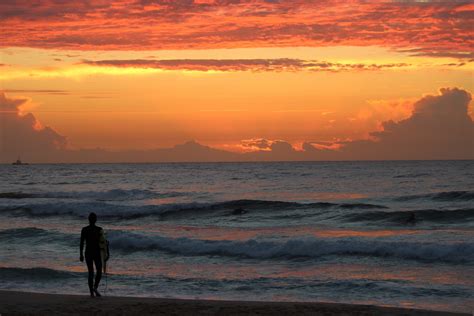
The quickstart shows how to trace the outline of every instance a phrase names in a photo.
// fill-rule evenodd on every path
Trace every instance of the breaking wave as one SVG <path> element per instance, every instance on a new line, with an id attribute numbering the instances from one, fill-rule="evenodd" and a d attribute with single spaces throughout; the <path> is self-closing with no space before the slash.
<path id="1" fill-rule="evenodd" d="M 426 173 L 409 173 L 407 174 L 402 174 L 394 176 L 392 177 L 395 178 L 416 178 L 429 176 L 432 174 Z"/>
<path id="2" fill-rule="evenodd" d="M 0 199 L 21 199 L 28 198 L 32 198 L 35 196 L 32 194 L 25 193 L 19 192 L 3 192 L 5 193 L 0 193 Z"/>
<path id="3" fill-rule="evenodd" d="M 374 257 L 389 257 L 425 261 L 429 262 L 440 261 L 455 263 L 474 263 L 474 243 L 445 244 L 414 242 L 402 242 L 379 239 L 345 238 L 316 238 L 312 237 L 291 239 L 284 241 L 279 241 L 252 239 L 245 241 L 211 240 L 204 240 L 185 238 L 170 238 L 159 236 L 148 236 L 125 232 L 113 231 L 108 233 L 111 241 L 111 247 L 129 252 L 134 251 L 148 251 L 157 250 L 182 255 L 198 255 L 240 257 L 256 259 L 279 259 L 308 258 L 315 259 L 327 256 L 336 255 L 340 256 L 347 255 L 354 255 Z"/>
<path id="4" fill-rule="evenodd" d="M 107 234 L 112 252 L 122 251 L 128 254 L 138 251 L 160 251 L 183 256 L 212 256 L 237 257 L 255 259 L 317 259 L 329 256 L 355 256 L 378 257 L 413 260 L 428 262 L 444 262 L 456 264 L 474 264 L 474 243 L 470 242 L 449 243 L 415 242 L 398 241 L 390 238 L 363 238 L 359 237 L 339 238 L 296 237 L 283 240 L 268 239 L 230 240 L 211 240 L 195 239 L 184 237 L 174 238 L 156 235 L 148 235 L 119 230 L 108 230 Z M 8 238 L 26 238 L 44 236 L 55 237 L 51 240 L 57 242 L 76 241 L 71 234 L 52 232 L 36 228 L 24 228 L 0 231 L 0 240 L 5 238 L 8 233 Z M 51 273 L 53 278 L 57 275 L 54 270 L 48 270 L 0 268 L 0 278 L 10 275 L 29 273 L 36 276 L 37 272 L 45 277 Z M 61 271 L 58 277 L 64 277 Z M 70 276 L 70 272 L 63 272 Z"/>
<path id="5" fill-rule="evenodd" d="M 99 201 L 83 202 L 68 202 L 60 201 L 53 203 L 27 204 L 15 206 L 6 206 L 0 207 L 0 212 L 16 215 L 43 216 L 69 216 L 82 217 L 86 216 L 91 212 L 95 212 L 102 218 L 133 219 L 150 216 L 158 216 L 162 219 L 169 219 L 210 214 L 213 216 L 226 215 L 240 215 L 247 212 L 270 211 L 292 210 L 299 209 L 327 209 L 331 208 L 350 209 L 386 209 L 386 206 L 381 205 L 358 203 L 344 203 L 340 204 L 336 203 L 321 202 L 313 203 L 302 203 L 278 201 L 252 200 L 236 200 L 231 201 L 212 203 L 175 203 L 156 205 L 137 205 L 133 206 L 107 203 Z M 234 212 L 238 210 L 242 210 L 242 212 Z"/>
<path id="6" fill-rule="evenodd" d="M 349 221 L 365 221 L 369 222 L 378 221 L 382 221 L 401 224 L 425 222 L 442 223 L 456 223 L 468 221 L 474 219 L 474 209 L 459 209 L 449 210 L 428 209 L 424 210 L 404 211 L 394 211 L 390 212 L 382 211 L 374 211 L 345 215 L 344 218 Z"/>
<path id="7" fill-rule="evenodd" d="M 474 191 L 446 191 L 442 192 L 417 195 L 411 195 L 398 197 L 394 200 L 401 201 L 409 201 L 414 200 L 427 199 L 435 201 L 447 202 L 454 201 L 469 201 L 474 200 Z"/>
<path id="8" fill-rule="evenodd" d="M 178 192 L 157 192 L 149 190 L 132 189 L 128 190 L 120 189 L 111 189 L 113 190 L 103 191 L 55 192 L 32 193 L 16 192 L 8 192 L 0 193 L 0 199 L 33 199 L 37 198 L 58 199 L 90 199 L 100 201 L 123 201 L 140 200 L 164 198 L 183 196 L 186 193 Z"/>
<path id="9" fill-rule="evenodd" d="M 7 244 L 11 243 L 26 242 L 29 246 L 34 247 L 38 245 L 44 245 L 59 244 L 70 247 L 72 246 L 76 246 L 78 236 L 64 233 L 54 230 L 47 230 L 39 228 L 33 227 L 26 227 L 24 228 L 16 228 L 10 229 L 0 230 L 0 242 Z"/>
<path id="10" fill-rule="evenodd" d="M 21 238 L 26 238 L 42 236 L 49 235 L 52 233 L 48 231 L 40 228 L 32 227 L 27 227 L 25 228 L 17 228 L 2 230 L 0 230 L 0 240 L 10 238 L 14 239 Z"/>
<path id="11" fill-rule="evenodd" d="M 84 275 L 83 273 L 57 270 L 45 268 L 20 268 L 4 267 L 0 267 L 0 279 L 6 281 L 10 280 L 27 279 L 30 281 L 50 281 L 59 280 L 67 278 L 73 278 Z"/>

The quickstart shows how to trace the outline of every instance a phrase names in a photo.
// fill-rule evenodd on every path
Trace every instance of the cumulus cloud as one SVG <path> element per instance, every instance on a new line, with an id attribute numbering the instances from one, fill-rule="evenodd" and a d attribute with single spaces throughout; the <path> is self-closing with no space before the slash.
<path id="1" fill-rule="evenodd" d="M 60 150 L 65 149 L 67 143 L 65 137 L 59 134 L 50 127 L 42 127 L 32 113 L 22 114 L 21 107 L 25 105 L 28 100 L 23 98 L 17 98 L 15 99 L 7 97 L 4 92 L 0 92 L 0 162 L 10 162 L 15 159 L 20 155 L 26 159 L 30 158 L 47 157 L 52 156 Z"/>
<path id="2" fill-rule="evenodd" d="M 273 141 L 263 138 L 252 138 L 254 139 L 249 139 L 241 140 L 241 148 L 245 150 L 252 151 L 263 150 L 267 150 L 265 151 L 271 150 L 271 146 L 273 142 Z"/>
<path id="3" fill-rule="evenodd" d="M 323 150 L 330 151 L 339 150 L 342 146 L 342 144 L 338 142 L 318 141 L 319 142 L 311 141 L 307 141 L 302 143 L 302 149 L 306 152 L 310 153 L 314 153 L 320 151 L 325 151 Z"/>
<path id="4" fill-rule="evenodd" d="M 357 63 L 337 63 L 324 61 L 281 58 L 276 59 L 178 59 L 162 60 L 144 59 L 122 60 L 84 60 L 82 64 L 97 66 L 117 67 L 126 68 L 147 68 L 166 70 L 211 71 L 252 71 L 256 72 L 263 71 L 325 71 L 329 72 L 378 70 L 394 68 L 401 68 L 410 66 L 410 64 L 404 63 L 369 64 Z"/>
<path id="5" fill-rule="evenodd" d="M 365 106 L 361 108 L 355 116 L 349 118 L 349 121 L 364 126 L 369 131 L 379 131 L 383 129 L 383 122 L 390 120 L 400 121 L 411 116 L 414 108 L 414 104 L 417 100 L 417 98 L 409 98 L 405 99 L 396 99 L 388 100 L 380 99 L 382 100 L 375 99 L 367 100 Z M 367 138 L 370 134 L 368 132 L 366 136 Z"/>
<path id="6" fill-rule="evenodd" d="M 468 91 L 457 88 L 444 88 L 436 95 L 426 95 L 412 104 L 412 113 L 406 118 L 396 121 L 385 121 L 382 125 L 382 130 L 371 133 L 372 139 L 353 141 L 349 140 L 332 142 L 310 141 L 303 142 L 301 151 L 287 141 L 258 138 L 242 140 L 241 147 L 245 151 L 241 154 L 212 148 L 193 141 L 170 148 L 151 150 L 135 150 L 112 152 L 104 149 L 84 150 L 71 150 L 66 148 L 66 138 L 48 127 L 40 127 L 32 113 L 22 115 L 20 109 L 28 101 L 24 99 L 11 99 L 0 93 L 0 162 L 10 162 L 20 154 L 32 157 L 29 161 L 56 162 L 147 162 L 170 161 L 259 161 L 304 160 L 359 160 L 410 159 L 474 159 L 474 123 L 468 112 L 471 95 Z"/>
<path id="7" fill-rule="evenodd" d="M 251 139 L 241 140 L 240 149 L 244 152 L 239 155 L 239 160 L 250 161 L 280 161 L 295 160 L 300 156 L 301 152 L 296 150 L 291 143 L 283 140 L 273 140 L 262 138 L 255 138 Z"/>
<path id="8" fill-rule="evenodd" d="M 279 141 L 274 141 L 271 146 L 271 152 L 278 155 L 278 154 L 283 155 L 291 154 L 295 152 L 297 152 L 296 151 L 293 146 L 289 143 L 285 141 L 277 140 Z"/>
<path id="9" fill-rule="evenodd" d="M 188 1 L 157 0 L 153 1 L 136 0 L 98 1 L 61 1 L 37 0 L 34 5 L 25 0 L 0 1 L 0 18 L 2 22 L 2 41 L 0 45 L 6 47 L 30 47 L 62 49 L 80 49 L 141 50 L 254 47 L 283 46 L 378 45 L 403 50 L 413 49 L 412 54 L 436 57 L 445 56 L 463 59 L 472 57 L 472 22 L 473 10 L 472 1 L 367 1 L 363 0 L 341 1 L 337 0 L 317 1 L 282 0 L 278 1 L 256 0 Z"/>
<path id="10" fill-rule="evenodd" d="M 342 151 L 343 155 L 357 159 L 382 159 L 474 159 L 474 123 L 468 113 L 468 107 L 471 100 L 471 94 L 464 90 L 456 88 L 443 88 L 438 95 L 428 95 L 415 102 L 413 111 L 410 117 L 399 122 L 387 121 L 382 124 L 383 130 L 371 134 L 376 141 L 357 141 L 346 144 Z"/>

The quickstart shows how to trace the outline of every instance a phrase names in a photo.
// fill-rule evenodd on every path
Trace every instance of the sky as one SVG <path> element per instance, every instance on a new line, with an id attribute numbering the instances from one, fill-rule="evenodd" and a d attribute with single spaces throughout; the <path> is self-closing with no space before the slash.
<path id="1" fill-rule="evenodd" d="M 31 162 L 105 162 L 277 160 L 474 159 L 474 106 L 471 95 L 474 90 L 474 3 L 470 1 L 345 1 L 225 0 L 207 1 L 131 0 L 115 1 L 5 0 L 0 2 L 1 35 L 0 48 L 0 162 L 9 163 L 19 156 Z"/>

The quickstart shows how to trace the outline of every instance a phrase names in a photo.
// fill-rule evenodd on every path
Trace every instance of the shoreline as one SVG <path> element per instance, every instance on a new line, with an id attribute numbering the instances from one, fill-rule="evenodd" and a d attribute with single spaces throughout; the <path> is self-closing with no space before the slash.
<path id="1" fill-rule="evenodd" d="M 201 300 L 133 297 L 116 297 L 110 296 L 98 298 L 91 298 L 86 295 L 49 294 L 0 290 L 0 315 L 28 315 L 37 314 L 60 315 L 84 315 L 97 314 L 114 315 L 118 314 L 125 315 L 137 314 L 142 315 L 242 315 L 328 315 L 405 315 L 409 316 L 434 315 L 472 315 L 468 313 L 461 313 L 415 309 L 366 305 L 331 303 L 276 302 Z"/>

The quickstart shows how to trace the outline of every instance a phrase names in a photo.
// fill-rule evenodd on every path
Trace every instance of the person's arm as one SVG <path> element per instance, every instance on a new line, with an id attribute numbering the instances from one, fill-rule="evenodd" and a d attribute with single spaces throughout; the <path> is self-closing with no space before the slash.
<path id="1" fill-rule="evenodd" d="M 81 232 L 80 245 L 80 261 L 83 262 L 84 260 L 83 251 L 84 247 L 84 243 L 85 237 L 84 229 L 83 228 Z"/>

